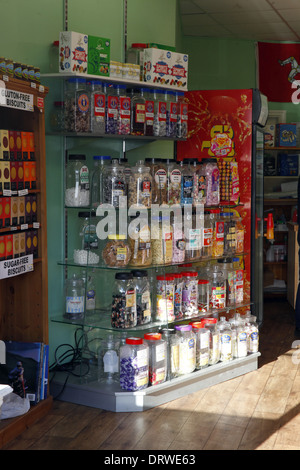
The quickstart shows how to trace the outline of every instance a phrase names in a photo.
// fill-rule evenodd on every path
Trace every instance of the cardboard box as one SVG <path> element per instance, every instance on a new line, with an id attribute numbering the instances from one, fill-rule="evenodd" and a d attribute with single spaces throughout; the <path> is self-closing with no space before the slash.
<path id="1" fill-rule="evenodd" d="M 1 129 L 0 132 L 0 160 L 8 160 L 10 159 L 9 146 L 9 134 L 8 130 L 5 130 Z"/>
<path id="2" fill-rule="evenodd" d="M 88 35 L 71 31 L 60 32 L 59 39 L 59 72 L 70 72 L 74 73 L 78 72 L 83 74 L 87 74 L 88 60 Z"/>
<path id="3" fill-rule="evenodd" d="M 35 141 L 34 132 L 28 132 L 28 136 L 29 152 L 29 159 L 30 161 L 34 161 L 35 159 Z"/>
<path id="4" fill-rule="evenodd" d="M 8 259 L 12 259 L 13 257 L 13 234 L 6 234 L 5 237 L 5 258 Z"/>
<path id="5" fill-rule="evenodd" d="M 26 252 L 25 245 L 26 247 L 25 232 L 23 231 L 19 233 L 19 244 L 20 252 L 20 256 L 24 256 Z"/>
<path id="6" fill-rule="evenodd" d="M 26 161 L 23 162 L 24 177 L 23 182 L 24 180 L 24 189 L 30 189 L 30 163 L 32 162 Z"/>
<path id="7" fill-rule="evenodd" d="M 22 161 L 18 161 L 17 164 L 18 162 L 17 168 L 18 166 L 18 189 L 20 190 L 24 189 L 24 166 Z"/>
<path id="8" fill-rule="evenodd" d="M 38 230 L 32 230 L 32 251 L 33 257 L 35 260 L 38 256 Z"/>
<path id="9" fill-rule="evenodd" d="M 0 187 L 2 191 L 5 190 L 9 190 L 11 189 L 10 182 L 10 162 L 8 161 L 0 160 Z"/>
<path id="10" fill-rule="evenodd" d="M 276 124 L 276 146 L 287 147 L 295 147 L 297 144 L 297 129 L 296 124 L 292 124 L 278 123 L 280 124 Z"/>
<path id="11" fill-rule="evenodd" d="M 31 203 L 32 221 L 32 223 L 37 222 L 37 197 L 34 193 L 34 195 L 30 195 Z"/>
<path id="12" fill-rule="evenodd" d="M 0 229 L 4 227 L 4 210 L 3 199 L 4 198 L 0 197 Z"/>
<path id="13" fill-rule="evenodd" d="M 148 48 L 144 50 L 144 58 L 143 77 L 145 82 L 153 84 L 163 85 L 167 85 L 182 91 L 187 90 L 188 70 L 188 55 L 156 48 Z"/>
<path id="14" fill-rule="evenodd" d="M 9 149 L 10 159 L 11 161 L 15 161 L 17 160 L 17 156 L 16 137 L 16 132 L 14 131 L 9 131 Z"/>
<path id="15" fill-rule="evenodd" d="M 266 125 L 264 128 L 264 145 L 267 147 L 274 147 L 275 145 L 275 140 L 276 128 L 274 124 L 270 124 L 272 125 Z"/>
<path id="16" fill-rule="evenodd" d="M 30 180 L 30 187 L 31 189 L 35 189 L 37 188 L 36 171 L 36 161 L 31 161 L 29 162 Z"/>
<path id="17" fill-rule="evenodd" d="M 277 174 L 280 176 L 298 176 L 299 159 L 299 155 L 297 154 L 283 153 L 279 153 L 277 156 Z"/>
<path id="18" fill-rule="evenodd" d="M 27 255 L 32 254 L 32 231 L 28 230 L 25 233 L 25 254 Z"/>
<path id="19" fill-rule="evenodd" d="M 2 197 L 3 205 L 3 211 L 4 223 L 4 227 L 8 227 L 10 226 L 11 218 L 11 198 L 9 197 L 4 197 L 3 199 Z"/>
<path id="20" fill-rule="evenodd" d="M 5 260 L 6 255 L 5 250 L 5 235 L 0 235 L 0 261 Z"/>
<path id="21" fill-rule="evenodd" d="M 18 185 L 19 181 L 18 174 L 18 162 L 16 161 L 10 161 L 10 176 L 11 190 L 14 191 L 18 190 Z"/>
<path id="22" fill-rule="evenodd" d="M 25 223 L 28 224 L 32 224 L 32 206 L 31 195 L 26 195 L 25 198 Z"/>
<path id="23" fill-rule="evenodd" d="M 88 74 L 103 76 L 109 76 L 110 72 L 110 39 L 94 36 L 88 35 L 88 63 L 87 70 Z"/>
<path id="24" fill-rule="evenodd" d="M 15 141 L 17 156 L 17 161 L 22 161 L 22 141 L 21 132 L 19 131 L 15 131 L 14 134 L 15 134 L 14 139 L 15 137 Z"/>
<path id="25" fill-rule="evenodd" d="M 19 224 L 21 225 L 25 223 L 25 196 L 19 196 L 18 199 L 18 206 Z"/>
<path id="26" fill-rule="evenodd" d="M 24 161 L 28 161 L 29 159 L 29 139 L 28 132 L 22 131 L 21 131 L 22 149 L 22 160 Z"/>
<path id="27" fill-rule="evenodd" d="M 20 233 L 18 232 L 13 234 L 13 258 L 17 258 L 20 257 Z"/>

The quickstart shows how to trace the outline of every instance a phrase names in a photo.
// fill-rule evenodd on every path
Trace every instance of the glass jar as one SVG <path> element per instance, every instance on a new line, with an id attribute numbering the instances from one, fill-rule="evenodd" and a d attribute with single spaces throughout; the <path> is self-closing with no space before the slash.
<path id="1" fill-rule="evenodd" d="M 224 223 L 224 255 L 231 255 L 235 253 L 236 249 L 236 223 L 232 212 L 224 212 L 220 213 L 220 215 Z"/>
<path id="2" fill-rule="evenodd" d="M 136 326 L 137 322 L 136 297 L 136 291 L 135 286 L 133 282 L 133 277 L 132 273 L 117 273 L 115 276 L 115 281 L 112 296 L 112 300 L 111 323 L 112 327 L 117 328 L 130 328 Z"/>
<path id="3" fill-rule="evenodd" d="M 212 256 L 212 249 L 213 227 L 213 222 L 210 215 L 210 212 L 206 211 L 205 210 L 204 221 L 204 227 L 202 233 L 202 248 L 201 253 L 202 257 L 206 258 Z"/>
<path id="4" fill-rule="evenodd" d="M 146 118 L 145 120 L 146 106 L 146 101 L 144 96 L 140 89 L 134 89 L 132 94 L 131 117 L 131 135 L 145 135 L 145 126 Z"/>
<path id="5" fill-rule="evenodd" d="M 111 384 L 119 380 L 119 352 L 120 344 L 119 339 L 115 338 L 115 336 L 111 334 L 108 334 L 106 339 L 102 339 L 101 345 L 98 352 L 98 378 L 99 382 L 103 382 Z"/>
<path id="6" fill-rule="evenodd" d="M 102 258 L 106 266 L 113 267 L 126 267 L 129 263 L 131 256 L 131 251 L 125 235 L 119 234 L 108 234 L 108 240 L 102 252 Z"/>
<path id="7" fill-rule="evenodd" d="M 132 391 L 142 390 L 148 386 L 149 378 L 149 348 L 147 343 L 141 338 L 129 337 L 131 338 L 126 338 L 126 343 L 120 349 L 120 385 L 123 390 Z"/>
<path id="8" fill-rule="evenodd" d="M 131 170 L 131 173 L 129 183 L 128 197 L 129 195 L 128 204 L 129 207 L 134 206 L 139 207 L 150 208 L 152 203 L 152 188 L 153 184 L 152 177 L 150 173 L 150 168 L 144 165 L 144 163 L 141 159 Z"/>
<path id="9" fill-rule="evenodd" d="M 149 385 L 156 385 L 165 382 L 167 377 L 167 346 L 166 342 L 162 337 L 161 333 L 144 333 L 144 339 L 147 343 L 149 347 Z"/>
<path id="10" fill-rule="evenodd" d="M 183 139 L 187 138 L 188 134 L 188 104 L 185 98 L 184 92 L 175 92 L 175 96 L 177 105 L 177 129 L 176 134 L 177 138 L 181 138 Z"/>
<path id="11" fill-rule="evenodd" d="M 173 227 L 173 249 L 172 260 L 172 264 L 176 264 L 183 263 L 185 259 L 185 252 L 186 242 L 184 236 L 183 230 L 182 229 L 179 225 L 175 223 Z"/>
<path id="12" fill-rule="evenodd" d="M 89 170 L 86 164 L 86 155 L 69 155 L 68 160 L 66 171 L 65 196 L 65 205 L 72 207 L 84 207 L 89 206 L 90 199 L 89 176 Z"/>
<path id="13" fill-rule="evenodd" d="M 123 165 L 119 163 L 117 159 L 113 159 L 111 165 L 105 166 L 103 177 L 104 181 L 103 194 L 103 202 L 109 204 L 110 204 L 116 208 L 127 207 L 126 202 L 127 190 L 126 179 Z"/>
<path id="14" fill-rule="evenodd" d="M 178 337 L 180 341 L 179 346 L 179 358 L 178 375 L 182 375 L 190 373 L 194 371 L 196 367 L 196 344 L 195 337 L 192 331 L 192 325 L 176 325 L 175 327 Z"/>
<path id="15" fill-rule="evenodd" d="M 152 263 L 155 265 L 159 265 L 168 264 L 172 262 L 173 252 L 173 228 L 171 224 L 168 216 L 152 216 L 151 236 L 152 240 Z"/>
<path id="16" fill-rule="evenodd" d="M 90 189 L 91 195 L 91 207 L 96 208 L 103 203 L 103 190 L 104 182 L 103 178 L 104 172 L 105 167 L 111 162 L 111 156 L 93 156 L 94 164 L 94 168 L 91 177 L 91 185 Z"/>
<path id="17" fill-rule="evenodd" d="M 213 365 L 219 362 L 220 358 L 220 339 L 219 330 L 217 326 L 217 318 L 208 317 L 201 320 L 202 327 L 208 329 L 210 334 L 209 339 L 209 365 Z"/>
<path id="18" fill-rule="evenodd" d="M 78 216 L 80 219 L 80 224 L 79 235 L 81 238 L 81 250 L 98 250 L 98 238 L 96 232 L 96 222 L 95 217 L 96 215 L 94 211 L 86 211 L 84 212 L 78 212 Z"/>
<path id="19" fill-rule="evenodd" d="M 63 132 L 64 130 L 64 112 L 65 114 L 64 107 L 64 102 L 62 101 L 54 101 L 53 104 L 50 116 L 50 126 L 52 131 L 57 132 Z"/>
<path id="20" fill-rule="evenodd" d="M 126 90 L 126 85 L 117 85 L 116 89 L 116 93 L 118 97 L 118 107 L 119 105 L 118 114 L 118 135 L 129 135 L 131 131 L 131 98 L 127 95 Z"/>
<path id="21" fill-rule="evenodd" d="M 248 315 L 245 320 L 246 322 L 246 326 L 248 341 L 248 352 L 251 353 L 255 353 L 259 351 L 259 329 L 256 321 L 256 317 L 252 315 Z"/>
<path id="22" fill-rule="evenodd" d="M 221 317 L 219 322 L 218 323 L 218 327 L 220 334 L 220 358 L 221 362 L 225 362 L 230 361 L 233 359 L 232 336 L 232 330 L 230 325 L 229 322 L 227 322 L 225 317 Z"/>
<path id="23" fill-rule="evenodd" d="M 131 254 L 130 265 L 135 266 L 150 266 L 152 263 L 152 253 L 151 236 L 151 232 L 148 224 L 146 224 L 138 230 L 138 227 L 135 226 L 134 233 L 130 233 L 130 226 L 129 229 L 129 243 Z"/>
<path id="24" fill-rule="evenodd" d="M 169 90 L 164 92 L 164 99 L 166 103 L 166 136 L 171 138 L 175 138 L 176 137 L 177 125 L 177 105 L 174 92 Z"/>
<path id="25" fill-rule="evenodd" d="M 164 159 L 155 159 L 151 167 L 152 173 L 153 182 L 152 201 L 153 204 L 167 204 L 167 172 Z"/>
<path id="26" fill-rule="evenodd" d="M 174 278 L 174 311 L 175 321 L 179 320 L 183 318 L 182 305 L 182 296 L 183 282 L 183 278 L 182 273 L 175 273 L 173 274 Z"/>
<path id="27" fill-rule="evenodd" d="M 179 358 L 179 347 L 180 341 L 175 329 L 169 328 L 164 328 L 160 330 L 162 337 L 166 342 L 168 354 L 167 355 L 168 371 L 167 376 L 168 380 L 169 380 L 178 376 Z"/>
<path id="28" fill-rule="evenodd" d="M 176 204 L 180 204 L 181 200 L 181 184 L 182 174 L 180 165 L 173 161 L 169 161 L 167 168 L 167 202 L 170 206 Z"/>
<path id="29" fill-rule="evenodd" d="M 143 43 L 133 43 L 129 49 L 127 49 L 126 54 L 126 62 L 130 64 L 136 64 L 140 66 L 140 71 L 141 69 L 140 75 L 142 76 L 142 74 L 144 63 L 144 58 L 143 60 L 144 54 L 144 49 L 147 48 L 147 44 Z M 142 82 L 144 80 L 141 78 Z"/>
<path id="30" fill-rule="evenodd" d="M 214 206 L 220 204 L 220 195 L 219 174 L 219 170 L 216 159 L 211 158 L 209 159 L 203 159 L 202 161 L 204 166 L 203 169 L 205 173 L 206 183 L 206 206 Z"/>
<path id="31" fill-rule="evenodd" d="M 186 221 L 189 225 L 192 218 L 192 222 L 190 227 L 185 227 L 186 244 L 185 249 L 185 261 L 195 261 L 201 258 L 201 233 L 202 231 L 200 227 L 198 227 L 199 223 L 196 224 L 196 216 L 194 213 L 191 217 L 188 213 L 186 216 Z"/>
<path id="32" fill-rule="evenodd" d="M 153 90 L 151 89 L 141 89 L 141 92 L 145 99 L 145 135 L 148 136 L 153 136 L 154 134 L 153 125 L 154 127 L 154 107 Z"/>
<path id="33" fill-rule="evenodd" d="M 209 310 L 209 302 L 210 284 L 209 280 L 205 279 L 199 279 L 198 282 L 198 312 L 202 314 L 202 313 L 210 311 Z"/>
<path id="34" fill-rule="evenodd" d="M 89 90 L 87 88 L 85 78 L 71 78 L 66 82 L 65 101 L 65 115 L 64 119 L 65 123 L 65 130 L 68 132 L 75 132 L 79 133 L 84 132 L 89 132 L 91 128 L 90 123 L 90 109 L 91 99 Z"/>
<path id="35" fill-rule="evenodd" d="M 157 276 L 156 299 L 156 320 L 167 323 L 175 320 L 174 309 L 174 275 L 170 274 L 163 275 Z"/>
<path id="36" fill-rule="evenodd" d="M 235 219 L 236 223 L 236 253 L 243 253 L 244 251 L 244 238 L 245 228 L 243 224 L 242 223 L 242 218 L 240 217 L 238 217 Z"/>
<path id="37" fill-rule="evenodd" d="M 195 334 L 196 346 L 196 369 L 201 369 L 206 368 L 209 364 L 209 338 L 210 334 L 209 330 L 201 326 L 200 322 L 192 322 L 191 324 L 193 333 Z"/>
<path id="38" fill-rule="evenodd" d="M 218 265 L 223 273 L 223 275 L 226 281 L 226 306 L 234 306 L 236 302 L 235 294 L 236 288 L 236 271 L 233 267 L 232 259 L 230 258 L 224 258 L 220 260 L 218 260 Z"/>
<path id="39" fill-rule="evenodd" d="M 193 194 L 194 176 L 193 169 L 190 164 L 190 159 L 186 159 L 182 162 L 181 166 L 182 170 L 181 187 L 181 203 L 182 205 L 187 204 L 192 204 L 193 202 Z"/>
<path id="40" fill-rule="evenodd" d="M 212 271 L 209 276 L 210 286 L 210 296 L 209 300 L 210 310 L 215 309 L 224 309 L 226 306 L 226 281 L 221 271 Z"/>
<path id="41" fill-rule="evenodd" d="M 106 95 L 104 89 L 100 80 L 93 80 L 91 83 L 91 132 L 98 135 L 105 135 L 105 121 L 106 99 Z"/>
<path id="42" fill-rule="evenodd" d="M 159 137 L 165 137 L 166 135 L 166 118 L 167 120 L 166 111 L 166 102 L 164 99 L 163 92 L 159 90 L 155 89 L 153 90 L 154 106 L 154 127 L 153 125 L 154 136 Z"/>
<path id="43" fill-rule="evenodd" d="M 210 215 L 212 222 L 213 226 L 212 249 L 212 256 L 214 257 L 218 257 L 223 256 L 224 252 L 224 224 L 223 220 L 220 219 L 220 210 L 218 209 L 211 209 L 210 211 Z"/>
<path id="44" fill-rule="evenodd" d="M 136 291 L 137 318 L 137 325 L 143 325 L 151 322 L 151 299 L 150 284 L 148 280 L 148 276 L 147 271 L 137 270 L 132 271 L 133 277 L 133 281 L 135 285 Z"/>
<path id="45" fill-rule="evenodd" d="M 74 273 L 70 279 L 66 280 L 65 291 L 65 317 L 71 320 L 76 320 L 84 318 L 85 296 L 85 290 L 84 281 Z"/>
<path id="46" fill-rule="evenodd" d="M 187 271 L 181 273 L 183 278 L 182 297 L 182 312 L 184 317 L 190 318 L 194 316 L 197 316 L 198 312 L 198 287 L 197 272 L 191 272 Z"/>
<path id="47" fill-rule="evenodd" d="M 86 285 L 85 300 L 85 305 L 86 313 L 87 315 L 91 315 L 95 314 L 96 308 L 96 288 L 95 275 L 94 270 L 90 271 L 89 269 L 88 273 L 84 270 L 83 269 L 82 278 L 84 282 L 84 285 Z"/>
<path id="48" fill-rule="evenodd" d="M 106 134 L 111 134 L 116 135 L 118 134 L 119 112 L 119 100 L 116 91 L 116 86 L 110 83 L 106 90 L 106 99 L 105 122 L 105 130 Z"/>
<path id="49" fill-rule="evenodd" d="M 199 164 L 198 169 L 198 203 L 204 204 L 205 206 L 206 202 L 206 176 L 204 164 L 203 165 L 202 160 Z"/>

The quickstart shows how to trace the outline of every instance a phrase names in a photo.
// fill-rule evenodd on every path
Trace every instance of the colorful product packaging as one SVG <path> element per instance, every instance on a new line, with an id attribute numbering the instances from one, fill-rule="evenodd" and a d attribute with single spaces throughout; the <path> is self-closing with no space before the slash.
<path id="1" fill-rule="evenodd" d="M 28 161 L 29 159 L 29 139 L 28 132 L 22 131 L 21 131 L 22 149 L 22 160 L 24 161 Z"/>
<path id="2" fill-rule="evenodd" d="M 19 224 L 21 225 L 25 223 L 25 196 L 19 196 L 18 199 L 18 206 Z"/>
<path id="3" fill-rule="evenodd" d="M 13 234 L 13 258 L 17 258 L 20 257 L 20 233 L 18 232 Z"/>
<path id="4" fill-rule="evenodd" d="M 87 73 L 88 61 L 88 35 L 71 31 L 65 31 L 59 33 L 59 72 L 70 72 L 75 73 L 77 72 L 85 74 Z"/>
<path id="5" fill-rule="evenodd" d="M 10 156 L 9 147 L 9 134 L 8 130 L 5 130 L 1 129 L 0 132 L 0 160 L 9 160 Z"/>
<path id="6" fill-rule="evenodd" d="M 9 197 L 4 197 L 3 199 L 2 197 L 3 207 L 4 226 L 4 227 L 8 227 L 10 226 L 11 216 L 11 198 Z"/>
<path id="7" fill-rule="evenodd" d="M 3 199 L 4 198 L 0 197 L 0 229 L 4 227 L 4 212 Z"/>
<path id="8" fill-rule="evenodd" d="M 19 217 L 18 208 L 19 206 L 18 201 L 18 197 L 11 197 L 11 216 L 10 225 L 13 226 L 17 226 L 19 222 Z"/>
<path id="9" fill-rule="evenodd" d="M 110 39 L 94 36 L 88 35 L 88 61 L 87 70 L 88 74 L 103 76 L 109 76 L 110 62 Z"/>
<path id="10" fill-rule="evenodd" d="M 295 147 L 297 144 L 297 128 L 296 124 L 288 124 L 278 123 L 280 124 L 276 124 L 276 144 L 277 146 L 286 147 Z"/>
<path id="11" fill-rule="evenodd" d="M 156 48 L 148 48 L 144 50 L 144 55 L 143 78 L 145 82 L 153 84 L 163 85 L 167 85 L 183 91 L 187 90 L 188 70 L 188 55 Z"/>
<path id="12" fill-rule="evenodd" d="M 18 178 L 18 162 L 14 161 L 10 161 L 10 181 L 11 189 L 12 191 L 16 191 L 18 188 L 19 179 Z"/>

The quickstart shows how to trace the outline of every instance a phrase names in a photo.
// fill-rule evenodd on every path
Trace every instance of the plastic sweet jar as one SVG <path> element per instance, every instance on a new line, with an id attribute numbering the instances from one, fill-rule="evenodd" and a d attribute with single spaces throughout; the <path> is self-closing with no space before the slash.
<path id="1" fill-rule="evenodd" d="M 85 211 L 80 213 L 79 211 L 78 216 L 80 220 L 80 224 L 79 235 L 81 239 L 81 250 L 98 250 L 98 238 L 96 232 L 96 221 L 95 217 L 96 215 L 94 211 Z"/>
<path id="2" fill-rule="evenodd" d="M 179 320 L 183 318 L 182 305 L 182 296 L 183 282 L 183 278 L 182 273 L 173 273 L 174 279 L 174 312 L 175 320 Z"/>
<path id="3" fill-rule="evenodd" d="M 91 195 L 91 207 L 96 208 L 103 203 L 103 179 L 104 171 L 105 167 L 109 164 L 111 160 L 111 156 L 97 156 L 93 156 L 94 166 L 91 177 L 90 191 Z"/>
<path id="4" fill-rule="evenodd" d="M 182 272 L 183 279 L 182 298 L 182 312 L 184 317 L 190 318 L 198 314 L 198 281 L 197 276 L 198 276 L 197 272 L 189 271 L 185 271 L 187 272 Z"/>
<path id="5" fill-rule="evenodd" d="M 151 322 L 151 299 L 150 284 L 148 279 L 148 275 L 147 271 L 143 270 L 132 270 L 133 277 L 133 281 L 135 286 L 136 292 L 136 297 L 137 319 L 137 325 L 143 325 Z"/>
<path id="6" fill-rule="evenodd" d="M 117 85 L 116 93 L 118 97 L 118 107 L 119 105 L 118 114 L 118 134 L 122 135 L 126 135 L 130 134 L 131 128 L 131 97 L 127 95 L 126 90 L 126 85 Z"/>
<path id="7" fill-rule="evenodd" d="M 78 154 L 70 154 L 68 157 L 68 161 L 66 171 L 65 194 L 65 205 L 72 207 L 85 207 L 89 206 L 90 198 L 89 175 L 89 171 L 88 167 L 86 163 L 86 156 Z"/>
<path id="8" fill-rule="evenodd" d="M 156 318 L 157 320 L 165 323 L 170 322 L 175 320 L 174 309 L 174 276 L 171 274 L 166 274 L 157 276 L 156 302 Z"/>
<path id="9" fill-rule="evenodd" d="M 161 137 L 165 137 L 166 135 L 166 118 L 167 120 L 166 111 L 166 102 L 164 98 L 163 92 L 160 90 L 154 89 L 153 91 L 154 105 L 154 124 L 153 128 L 154 136 Z"/>
<path id="10" fill-rule="evenodd" d="M 100 80 L 93 80 L 91 83 L 91 132 L 98 135 L 105 135 L 105 117 L 106 97 L 104 89 Z"/>
<path id="11" fill-rule="evenodd" d="M 126 181 L 125 170 L 123 165 L 119 163 L 117 159 L 113 159 L 111 165 L 106 166 L 103 175 L 104 175 L 103 198 L 103 202 L 111 205 L 116 208 L 124 207 L 126 206 L 127 186 Z"/>
<path id="12" fill-rule="evenodd" d="M 203 235 L 202 238 L 202 248 L 201 253 L 202 257 L 210 257 L 212 256 L 212 252 L 213 230 L 213 221 L 211 217 L 210 211 L 205 211 L 204 218 L 204 226 L 202 230 Z"/>
<path id="13" fill-rule="evenodd" d="M 223 275 L 226 281 L 226 306 L 234 306 L 236 303 L 236 271 L 234 267 L 233 268 L 232 258 L 224 258 L 219 260 L 218 261 L 218 265 L 223 273 Z"/>
<path id="14" fill-rule="evenodd" d="M 217 326 L 217 319 L 215 318 L 209 317 L 201 320 L 202 329 L 203 328 L 207 329 L 210 333 L 209 342 L 209 365 L 213 365 L 219 362 L 220 358 L 220 341 L 219 330 Z"/>
<path id="15" fill-rule="evenodd" d="M 131 229 L 129 224 L 129 244 L 131 252 L 131 256 L 130 263 L 131 266 L 137 266 L 144 267 L 152 265 L 152 252 L 151 235 L 151 231 L 147 223 L 140 228 L 140 230 L 137 226 Z"/>
<path id="16" fill-rule="evenodd" d="M 113 383 L 119 381 L 119 350 L 120 344 L 119 339 L 112 334 L 108 334 L 106 338 L 102 340 L 101 345 L 98 351 L 98 382 Z"/>
<path id="17" fill-rule="evenodd" d="M 206 206 L 214 206 L 220 204 L 220 189 L 219 174 L 219 170 L 216 159 L 206 159 L 201 161 L 205 164 L 204 165 L 206 181 Z"/>
<path id="18" fill-rule="evenodd" d="M 149 385 L 156 385 L 165 382 L 167 375 L 167 343 L 162 337 L 161 333 L 144 333 L 144 339 L 147 343 L 149 347 Z"/>
<path id="19" fill-rule="evenodd" d="M 86 82 L 84 78 L 70 78 L 67 82 L 65 96 L 65 125 L 67 131 L 74 131 L 78 133 L 90 132 L 90 119 L 91 115 L 90 110 L 91 101 L 89 87 L 87 87 Z"/>
<path id="20" fill-rule="evenodd" d="M 173 254 L 173 228 L 171 224 L 168 216 L 156 216 L 152 215 L 152 220 L 151 234 L 152 240 L 152 263 L 155 265 L 159 265 L 168 264 L 172 262 Z"/>
<path id="21" fill-rule="evenodd" d="M 176 137 L 179 138 L 187 138 L 188 134 L 188 104 L 185 98 L 184 92 L 175 92 L 177 107 L 177 126 Z"/>
<path id="22" fill-rule="evenodd" d="M 198 310 L 199 314 L 202 314 L 209 311 L 209 299 L 210 287 L 210 283 L 208 279 L 199 279 L 198 282 Z"/>
<path id="23" fill-rule="evenodd" d="M 195 334 L 196 344 L 196 369 L 203 369 L 209 365 L 209 343 L 210 333 L 208 329 L 202 327 L 201 322 L 192 322 L 191 324 L 193 333 Z"/>
<path id="24" fill-rule="evenodd" d="M 196 367 L 196 345 L 195 336 L 192 330 L 192 325 L 176 325 L 175 327 L 179 340 L 179 358 L 178 375 L 183 375 L 194 371 Z"/>
<path id="25" fill-rule="evenodd" d="M 224 223 L 224 255 L 231 255 L 235 253 L 236 251 L 236 220 L 233 215 L 233 212 L 221 212 L 220 215 L 221 219 Z"/>
<path id="26" fill-rule="evenodd" d="M 83 279 L 79 277 L 74 273 L 70 278 L 66 280 L 65 289 L 65 317 L 72 320 L 76 320 L 84 318 L 85 300 L 85 287 Z"/>
<path id="27" fill-rule="evenodd" d="M 125 344 L 120 349 L 120 385 L 123 390 L 132 391 L 142 390 L 148 386 L 149 380 L 149 346 L 142 338 L 132 337 L 128 337 Z"/>
<path id="28" fill-rule="evenodd" d="M 152 202 L 154 204 L 167 204 L 167 172 L 165 162 L 163 159 L 155 159 L 151 167 L 153 181 Z"/>
<path id="29" fill-rule="evenodd" d="M 185 260 L 185 253 L 186 243 L 184 235 L 184 233 L 181 226 L 174 220 L 173 227 L 173 247 L 172 260 L 172 264 L 176 264 L 183 263 Z"/>
<path id="30" fill-rule="evenodd" d="M 211 209 L 210 211 L 210 215 L 212 222 L 213 226 L 212 249 L 212 256 L 215 257 L 219 257 L 223 255 L 224 251 L 224 223 L 220 218 L 220 210 L 218 209 Z"/>
<path id="31" fill-rule="evenodd" d="M 213 270 L 215 271 L 210 272 L 209 276 L 210 286 L 210 290 L 209 303 L 210 309 L 224 309 L 226 306 L 226 280 L 222 272 L 218 270 Z"/>
<path id="32" fill-rule="evenodd" d="M 117 273 L 115 276 L 115 281 L 112 294 L 111 324 L 115 328 L 130 328 L 136 326 L 137 322 L 136 295 L 136 289 L 133 281 L 133 277 L 132 273 Z"/>
<path id="33" fill-rule="evenodd" d="M 181 181 L 182 175 L 181 166 L 174 162 L 169 162 L 167 166 L 167 202 L 170 206 L 174 204 L 180 204 L 181 198 Z"/>
<path id="34" fill-rule="evenodd" d="M 146 113 L 146 101 L 144 96 L 139 89 L 135 89 L 131 97 L 131 135 L 145 135 Z"/>
<path id="35" fill-rule="evenodd" d="M 169 380 L 178 376 L 179 362 L 179 350 L 180 340 L 174 328 L 164 328 L 160 330 L 162 337 L 167 343 L 167 358 L 168 366 L 167 371 L 168 369 L 167 376 L 168 380 Z"/>
<path id="36" fill-rule="evenodd" d="M 128 242 L 125 235 L 119 234 L 108 234 L 108 240 L 105 245 L 102 251 L 102 258 L 106 266 L 122 268 L 127 266 L 131 258 L 131 250 Z"/>
<path id="37" fill-rule="evenodd" d="M 194 175 L 193 168 L 190 164 L 190 159 L 185 159 L 182 165 L 181 191 L 181 204 L 192 204 L 193 202 L 193 195 Z"/>
<path id="38" fill-rule="evenodd" d="M 152 192 L 153 182 L 149 167 L 144 165 L 144 163 L 141 159 L 131 170 L 131 173 L 129 181 L 128 199 L 128 203 L 129 207 L 133 206 L 146 208 L 150 208 L 152 203 Z"/>
<path id="39" fill-rule="evenodd" d="M 232 334 L 232 331 L 231 326 L 229 322 L 227 322 L 225 317 L 220 317 L 220 321 L 218 323 L 218 327 L 220 334 L 220 358 L 221 362 L 227 362 L 232 360 L 233 358 Z"/>
<path id="40" fill-rule="evenodd" d="M 110 83 L 106 90 L 106 101 L 105 124 L 105 130 L 106 134 L 111 134 L 116 135 L 118 134 L 119 112 L 119 100 L 116 91 L 116 86 Z"/>

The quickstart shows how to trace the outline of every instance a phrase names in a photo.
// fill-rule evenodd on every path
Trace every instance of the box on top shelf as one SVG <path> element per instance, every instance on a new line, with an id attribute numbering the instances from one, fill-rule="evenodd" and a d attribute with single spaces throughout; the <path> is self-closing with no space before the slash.
<path id="1" fill-rule="evenodd" d="M 290 124 L 280 123 L 276 125 L 276 144 L 277 146 L 286 147 L 296 147 L 297 145 L 297 128 L 296 124 L 288 123 Z"/>
<path id="2" fill-rule="evenodd" d="M 87 70 L 88 74 L 103 76 L 109 76 L 110 68 L 110 39 L 93 36 L 88 35 L 88 66 Z"/>
<path id="3" fill-rule="evenodd" d="M 156 48 L 146 48 L 144 52 L 143 80 L 150 84 L 166 85 L 182 91 L 187 90 L 188 72 L 188 55 Z"/>
<path id="4" fill-rule="evenodd" d="M 59 72 L 87 73 L 88 44 L 88 35 L 75 32 L 71 31 L 64 31 L 59 34 Z"/>
<path id="5" fill-rule="evenodd" d="M 278 176 L 298 176 L 299 156 L 298 154 L 283 153 L 279 153 L 277 156 L 277 172 Z"/>

